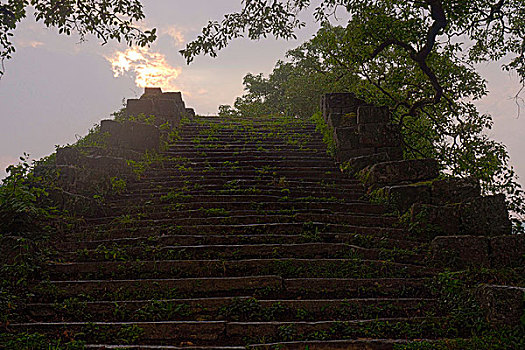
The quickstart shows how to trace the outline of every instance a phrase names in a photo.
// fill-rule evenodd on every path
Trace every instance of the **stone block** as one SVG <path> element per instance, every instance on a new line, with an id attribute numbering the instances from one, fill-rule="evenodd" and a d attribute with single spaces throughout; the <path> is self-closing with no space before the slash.
<path id="1" fill-rule="evenodd" d="M 336 144 L 336 149 L 355 149 L 360 148 L 359 140 L 359 136 L 357 132 L 357 127 L 347 127 L 343 128 L 334 128 L 334 140 Z"/>
<path id="2" fill-rule="evenodd" d="M 366 185 L 376 187 L 381 187 L 398 184 L 419 182 L 433 179 L 439 176 L 439 169 L 437 161 L 433 159 L 419 159 L 417 160 L 409 160 L 395 161 L 379 163 L 365 169 L 360 173 L 360 177 Z"/>
<path id="3" fill-rule="evenodd" d="M 391 122 L 391 115 L 388 107 L 382 107 L 368 106 L 367 105 L 358 107 L 357 112 L 357 124 L 380 123 L 387 124 Z"/>
<path id="4" fill-rule="evenodd" d="M 142 123 L 132 122 L 124 122 L 120 123 L 112 120 L 103 120 L 101 123 L 101 132 L 108 132 L 108 145 L 111 147 L 130 149 L 142 152 L 148 150 L 158 150 L 160 146 L 160 130 L 155 126 Z"/>
<path id="5" fill-rule="evenodd" d="M 510 235 L 512 232 L 512 226 L 506 205 L 505 198 L 503 194 L 489 196 L 476 198 L 468 202 L 461 205 L 461 220 L 462 232 L 465 234 L 474 235 L 491 236 Z"/>
<path id="6" fill-rule="evenodd" d="M 390 124 L 380 123 L 369 123 L 365 124 L 358 124 L 359 141 L 362 146 L 367 147 L 395 147 L 401 145 L 401 136 L 400 131 L 398 127 Z"/>
<path id="7" fill-rule="evenodd" d="M 374 148 L 347 148 L 345 149 L 337 148 L 335 157 L 337 162 L 342 163 L 347 161 L 353 158 L 364 156 L 370 156 L 376 154 L 376 149 Z"/>
<path id="8" fill-rule="evenodd" d="M 82 162 L 83 156 L 78 149 L 78 148 L 70 146 L 65 147 L 57 148 L 56 155 L 56 165 L 80 165 Z"/>
<path id="9" fill-rule="evenodd" d="M 357 121 L 356 116 L 354 113 L 350 113 L 346 114 L 342 113 L 334 113 L 332 112 L 328 114 L 327 121 L 328 126 L 332 128 L 345 127 L 352 127 L 357 125 Z"/>
<path id="10" fill-rule="evenodd" d="M 85 196 L 65 191 L 64 189 L 56 188 L 49 192 L 49 198 L 55 206 L 61 209 L 66 210 L 69 212 L 86 217 L 99 217 L 109 215 L 111 210 L 100 201 L 95 199 L 91 196 Z"/>
<path id="11" fill-rule="evenodd" d="M 509 235 L 490 238 L 490 249 L 491 265 L 493 268 L 510 267 L 520 267 L 525 266 L 525 235 L 521 234 L 522 235 Z"/>
<path id="12" fill-rule="evenodd" d="M 84 166 L 88 169 L 97 171 L 113 176 L 124 174 L 129 174 L 131 171 L 125 159 L 121 158 L 106 156 L 86 156 L 84 159 Z"/>
<path id="13" fill-rule="evenodd" d="M 148 116 L 154 114 L 154 107 L 152 99 L 128 99 L 126 107 L 126 116 L 130 117 L 131 116 L 137 116 L 141 114 Z"/>
<path id="14" fill-rule="evenodd" d="M 195 110 L 192 108 L 185 108 L 185 115 L 189 118 L 194 118 L 196 115 Z"/>
<path id="15" fill-rule="evenodd" d="M 448 178 L 450 179 L 436 180 L 432 182 L 432 203 L 437 205 L 444 204 L 464 202 L 481 196 L 481 188 L 478 180 L 473 178 Z"/>
<path id="16" fill-rule="evenodd" d="M 157 97 L 163 94 L 162 91 L 162 89 L 158 87 L 145 87 L 143 95 L 142 94 L 141 98 L 146 98 Z"/>
<path id="17" fill-rule="evenodd" d="M 505 326 L 515 326 L 520 324 L 524 311 L 525 288 L 497 285 L 484 285 L 477 288 L 476 295 L 477 299 L 480 305 L 485 312 L 487 321 L 496 327 Z"/>
<path id="18" fill-rule="evenodd" d="M 412 234 L 418 237 L 425 238 L 433 238 L 439 236 L 457 236 L 460 232 L 460 228 L 461 220 L 458 207 L 453 205 L 447 206 L 436 206 L 427 204 L 415 203 L 410 210 L 410 229 Z"/>
<path id="19" fill-rule="evenodd" d="M 392 147 L 380 147 L 376 148 L 375 147 L 376 153 L 387 153 L 390 159 L 390 161 L 398 161 L 403 160 L 403 149 L 401 145 L 400 146 Z"/>
<path id="20" fill-rule="evenodd" d="M 357 108 L 362 105 L 366 104 L 365 102 L 357 98 L 354 94 L 350 93 L 330 93 L 324 95 L 321 99 L 321 111 L 324 119 L 327 120 L 328 116 L 328 113 L 333 112 L 332 108 L 338 108 L 342 109 L 337 113 L 342 113 L 343 109 L 345 109 L 346 113 L 357 113 Z"/>
<path id="21" fill-rule="evenodd" d="M 383 191 L 387 200 L 389 204 L 393 205 L 400 213 L 404 213 L 411 208 L 413 204 L 418 203 L 423 203 L 427 204 L 431 202 L 431 195 L 430 186 L 427 184 L 416 184 L 412 185 L 401 185 L 385 187 Z"/>
<path id="22" fill-rule="evenodd" d="M 375 154 L 362 156 L 351 158 L 344 162 L 343 169 L 346 174 L 353 175 L 357 173 L 363 169 L 374 164 L 389 161 L 390 159 L 387 153 L 383 152 L 384 153 L 379 153 Z"/>
<path id="23" fill-rule="evenodd" d="M 490 267 L 489 246 L 489 239 L 485 237 L 473 236 L 440 236 L 433 239 L 430 246 L 432 257 L 432 261 L 438 266 L 451 268 L 462 269 L 469 267 Z"/>
<path id="24" fill-rule="evenodd" d="M 182 106 L 186 105 L 185 104 L 182 97 L 182 93 L 180 92 L 166 92 L 162 94 L 162 99 L 168 99 L 174 101 L 178 104 Z"/>

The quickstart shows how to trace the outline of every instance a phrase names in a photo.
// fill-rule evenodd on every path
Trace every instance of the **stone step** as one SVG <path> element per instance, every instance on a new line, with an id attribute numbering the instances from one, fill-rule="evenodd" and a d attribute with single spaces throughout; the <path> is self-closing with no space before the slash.
<path id="1" fill-rule="evenodd" d="M 136 181 L 147 182 L 187 181 L 193 180 L 200 181 L 206 178 L 215 180 L 236 181 L 256 181 L 260 180 L 265 181 L 273 181 L 277 183 L 283 179 L 283 181 L 298 181 L 313 182 L 322 179 L 326 181 L 334 181 L 345 180 L 344 176 L 339 171 L 328 172 L 324 174 L 312 173 L 307 173 L 299 174 L 287 172 L 283 174 L 283 172 L 269 172 L 232 174 L 228 172 L 207 172 L 203 173 L 186 171 L 173 174 L 168 171 L 164 171 L 161 173 L 142 173 L 137 177 L 131 177 L 131 183 Z"/>
<path id="2" fill-rule="evenodd" d="M 102 244 L 93 249 L 87 250 L 59 252 L 54 256 L 55 260 L 83 262 L 137 260 L 169 260 L 176 259 L 193 260 L 215 259 L 238 260 L 261 258 L 309 258 L 313 259 L 330 258 L 356 258 L 372 260 L 387 260 L 401 263 L 422 264 L 426 254 L 403 252 L 397 249 L 387 249 L 367 248 L 341 243 L 318 243 L 272 244 L 251 244 L 207 245 L 188 245 L 182 246 L 148 245 L 136 246 L 130 245 L 124 246 L 115 245 L 109 246 Z"/>
<path id="3" fill-rule="evenodd" d="M 326 153 L 326 145 L 318 143 L 314 144 L 308 144 L 304 146 L 298 146 L 280 143 L 270 144 L 246 144 L 240 143 L 234 144 L 224 143 L 220 144 L 216 143 L 183 143 L 181 142 L 170 145 L 166 152 L 168 154 L 178 155 L 185 151 L 192 150 L 192 149 L 199 152 L 209 152 L 213 150 L 220 152 L 230 151 L 231 152 L 271 152 L 282 151 L 283 153 L 292 152 L 319 153 Z"/>
<path id="4" fill-rule="evenodd" d="M 431 279 L 419 278 L 370 278 L 366 279 L 338 278 L 300 278 L 284 279 L 278 276 L 244 276 L 240 277 L 211 277 L 167 279 L 67 280 L 53 280 L 34 285 L 31 290 L 34 295 L 32 299 L 32 303 L 48 303 L 73 298 L 83 301 L 112 301 L 158 299 L 178 299 L 220 297 L 251 296 L 261 299 L 330 299 L 337 298 L 341 299 L 386 297 L 397 298 L 425 298 L 431 296 Z"/>
<path id="5" fill-rule="evenodd" d="M 251 175 L 274 175 L 278 174 L 289 175 L 293 178 L 301 178 L 301 177 L 315 174 L 319 179 L 326 174 L 337 174 L 340 178 L 342 175 L 339 168 L 334 165 L 326 166 L 273 166 L 269 163 L 267 167 L 262 166 L 258 168 L 249 166 L 245 167 L 228 166 L 223 168 L 214 168 L 201 163 L 199 165 L 186 168 L 152 167 L 146 169 L 144 175 L 149 175 L 153 173 L 157 176 L 166 174 L 171 176 L 180 175 L 191 175 L 198 174 L 204 172 L 204 175 L 208 174 L 217 175 L 223 173 L 235 175 L 232 180 L 236 179 L 236 176 Z"/>
<path id="6" fill-rule="evenodd" d="M 286 159 L 282 160 L 278 159 L 239 159 L 235 157 L 222 161 L 204 157 L 190 160 L 164 160 L 159 163 L 153 163 L 150 168 L 173 168 L 175 169 L 180 166 L 196 168 L 203 167 L 229 168 L 244 169 L 259 168 L 267 166 L 278 169 L 282 168 L 284 169 L 292 167 L 313 167 L 317 168 L 324 167 L 332 169 L 335 168 L 335 161 L 328 159 L 310 159 L 306 158 L 294 159 Z"/>
<path id="7" fill-rule="evenodd" d="M 170 190 L 156 188 L 144 190 L 130 190 L 115 197 L 124 200 L 128 198 L 150 198 L 163 199 L 167 202 L 173 201 L 177 202 L 180 197 L 187 196 L 214 195 L 255 195 L 274 196 L 298 198 L 303 198 L 315 196 L 322 198 L 340 198 L 344 199 L 347 197 L 355 198 L 357 196 L 364 196 L 365 192 L 362 188 L 357 188 L 347 189 L 341 188 L 337 189 L 335 188 L 309 187 L 301 187 L 297 188 L 289 187 L 281 188 L 274 186 L 239 188 L 226 188 L 223 186 L 216 186 L 215 189 L 208 187 L 201 188 L 188 186 L 189 187 L 173 188 Z"/>
<path id="8" fill-rule="evenodd" d="M 170 342 L 190 342 L 194 345 L 244 345 L 247 340 L 253 341 L 270 340 L 278 341 L 290 335 L 283 335 L 283 330 L 287 330 L 302 338 L 313 338 L 318 337 L 322 334 L 330 334 L 329 338 L 337 338 L 347 336 L 365 337 L 373 329 L 381 329 L 377 334 L 386 337 L 395 337 L 399 332 L 399 328 L 403 327 L 413 332 L 416 338 L 421 338 L 417 331 L 418 327 L 427 328 L 421 326 L 427 324 L 437 324 L 440 320 L 433 318 L 416 317 L 412 318 L 383 318 L 371 320 L 360 320 L 301 322 L 280 322 L 276 321 L 264 322 L 191 321 L 126 322 L 49 322 L 12 324 L 9 328 L 18 332 L 37 333 L 52 335 L 67 332 L 73 336 L 81 337 L 88 341 L 105 343 L 109 339 L 125 339 L 122 335 L 136 331 L 135 344 L 150 344 Z"/>
<path id="9" fill-rule="evenodd" d="M 335 203 L 348 201 L 353 202 L 363 198 L 363 194 L 358 192 L 338 194 L 333 193 L 326 197 L 322 194 L 315 196 L 302 193 L 297 193 L 279 192 L 279 195 L 265 194 L 207 194 L 205 191 L 198 194 L 194 192 L 186 193 L 175 192 L 171 194 L 153 196 L 147 195 L 123 195 L 119 197 L 108 200 L 108 204 L 113 207 L 120 206 L 127 206 L 140 204 L 145 206 L 156 203 L 177 204 L 196 202 L 214 201 L 251 202 L 254 206 L 259 203 L 278 202 L 280 201 L 287 202 L 309 203 L 314 202 L 335 202 Z"/>
<path id="10" fill-rule="evenodd" d="M 241 151 L 235 150 L 228 150 L 214 149 L 204 150 L 193 147 L 185 149 L 181 149 L 176 152 L 170 151 L 169 150 L 161 153 L 161 155 L 168 158 L 209 159 L 223 159 L 232 161 L 240 157 L 240 159 L 247 158 L 261 158 L 268 157 L 268 159 L 300 159 L 306 157 L 325 159 L 332 159 L 326 152 L 326 150 L 308 150 L 296 149 L 285 151 L 287 150 L 266 150 L 262 149 L 254 150 L 245 150 Z M 177 148 L 177 144 L 173 144 L 169 148 Z"/>
<path id="11" fill-rule="evenodd" d="M 361 215 L 338 213 L 299 213 L 291 215 L 274 214 L 276 215 L 259 214 L 240 216 L 219 215 L 215 214 L 205 217 L 171 217 L 156 219 L 150 219 L 139 217 L 127 216 L 127 215 L 116 218 L 110 222 L 78 227 L 78 230 L 92 230 L 129 229 L 136 229 L 144 227 L 175 226 L 222 225 L 245 225 L 271 223 L 289 223 L 322 222 L 328 224 L 346 224 L 354 226 L 389 227 L 399 222 L 399 218 L 384 216 Z"/>
<path id="12" fill-rule="evenodd" d="M 204 206 L 198 207 L 195 203 L 191 203 L 196 209 L 186 209 L 186 207 L 180 207 L 174 210 L 173 206 L 157 206 L 157 210 L 145 211 L 141 211 L 134 215 L 130 210 L 129 214 L 123 214 L 112 212 L 113 216 L 89 218 L 84 219 L 87 225 L 97 225 L 102 224 L 117 223 L 122 219 L 124 215 L 133 220 L 156 220 L 170 218 L 170 219 L 189 218 L 204 218 L 221 216 L 236 217 L 263 215 L 270 217 L 278 215 L 325 215 L 343 215 L 347 216 L 356 215 L 374 215 L 382 214 L 382 207 L 370 207 L 356 208 L 352 211 L 335 211 L 328 209 L 297 209 L 293 206 L 287 207 L 283 207 L 283 209 L 275 210 L 252 209 L 249 202 L 244 209 L 239 209 L 227 210 L 223 205 L 213 206 Z M 345 208 L 340 206 L 339 210 Z"/>
<path id="13" fill-rule="evenodd" d="M 255 259 L 232 260 L 213 259 L 197 260 L 151 260 L 117 261 L 75 262 L 50 263 L 45 267 L 51 278 L 84 278 L 148 278 L 219 277 L 223 276 L 236 277 L 248 275 L 278 275 L 283 277 L 340 278 L 428 277 L 434 275 L 437 270 L 418 265 L 379 260 L 370 260 L 357 258 L 345 259 L 317 259 L 283 258 L 264 259 L 254 258 Z"/>
<path id="14" fill-rule="evenodd" d="M 67 234 L 61 237 L 64 242 L 83 240 L 98 240 L 112 238 L 155 237 L 166 235 L 219 234 L 239 235 L 262 234 L 270 235 L 281 234 L 300 234 L 309 236 L 324 232 L 339 233 L 353 235 L 358 234 L 367 236 L 392 238 L 403 240 L 411 238 L 405 230 L 394 228 L 371 227 L 321 223 L 320 222 L 304 223 L 271 223 L 236 225 L 209 225 L 177 226 L 167 225 L 163 226 L 141 227 L 129 229 L 112 229 L 94 232 L 85 230 L 85 231 Z"/>
<path id="15" fill-rule="evenodd" d="M 124 207 L 118 207 L 110 204 L 111 212 L 114 216 L 139 214 L 149 218 L 153 213 L 174 212 L 180 212 L 205 209 L 220 208 L 233 212 L 239 212 L 251 209 L 260 212 L 273 212 L 286 210 L 307 211 L 315 212 L 319 210 L 340 212 L 370 214 L 383 214 L 386 208 L 382 205 L 362 201 L 348 202 L 309 202 L 297 201 L 293 202 L 287 201 L 261 202 L 256 203 L 247 201 L 212 201 L 193 201 L 184 203 L 170 204 L 165 204 L 155 203 L 151 201 L 138 205 L 131 205 Z M 88 223 L 89 221 L 98 219 L 86 219 Z"/>
<path id="16" fill-rule="evenodd" d="M 62 240 L 58 242 L 51 242 L 52 249 L 59 251 L 67 251 L 94 250 L 101 246 L 109 247 L 118 246 L 145 246 L 150 248 L 166 246 L 201 245 L 227 245 L 250 244 L 295 244 L 323 242 L 330 243 L 340 243 L 365 246 L 370 248 L 377 247 L 386 249 L 413 250 L 417 253 L 426 250 L 426 245 L 422 245 L 418 242 L 407 240 L 390 239 L 385 237 L 377 237 L 336 233 L 314 233 L 297 235 L 289 234 L 276 234 L 270 235 L 266 234 L 234 235 L 229 234 L 221 235 L 206 234 L 202 235 L 169 235 L 131 238 L 122 238 L 102 240 L 73 241 L 67 242 Z"/>
<path id="17" fill-rule="evenodd" d="M 193 186 L 197 185 L 200 188 L 216 189 L 219 187 L 224 188 L 224 186 L 235 187 L 246 187 L 273 186 L 279 188 L 307 188 L 314 187 L 352 189 L 363 189 L 363 184 L 354 180 L 348 179 L 334 179 L 331 181 L 312 181 L 292 179 L 289 180 L 285 178 L 277 179 L 275 177 L 231 179 L 231 177 L 221 176 L 207 177 L 205 176 L 192 179 L 192 181 L 184 179 L 173 179 L 165 181 L 150 181 L 146 179 L 137 180 L 133 179 L 127 182 L 127 190 L 150 188 L 165 189 L 167 192 L 175 188 Z"/>
<path id="18" fill-rule="evenodd" d="M 277 299 L 260 299 L 249 297 L 220 297 L 185 299 L 113 301 L 101 301 L 81 302 L 71 299 L 57 303 L 38 303 L 26 305 L 31 321 L 41 322 L 88 321 L 94 322 L 145 321 L 188 321 L 197 319 L 203 321 L 223 320 L 236 321 L 315 321 L 321 319 L 338 320 L 342 321 L 350 319 L 370 319 L 391 317 L 415 317 L 422 316 L 434 309 L 437 303 L 437 299 L 421 298 L 365 298 L 343 299 L 307 299 L 299 300 Z"/>

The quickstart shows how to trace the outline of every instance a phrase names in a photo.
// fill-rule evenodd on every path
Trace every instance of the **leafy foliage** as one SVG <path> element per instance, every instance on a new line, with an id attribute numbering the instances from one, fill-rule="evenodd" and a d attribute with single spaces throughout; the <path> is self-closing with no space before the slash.
<path id="1" fill-rule="evenodd" d="M 143 19 L 144 15 L 141 2 L 137 0 L 119 0 L 103 1 L 99 0 L 77 1 L 35 0 L 7 0 L 0 3 L 0 60 L 9 59 L 15 51 L 11 38 L 19 22 L 25 18 L 30 7 L 34 10 L 35 21 L 41 21 L 48 27 L 56 27 L 59 34 L 71 35 L 74 31 L 80 36 L 80 40 L 84 41 L 86 36 L 90 34 L 101 40 L 103 45 L 110 40 L 125 41 L 128 45 L 137 44 L 144 47 L 156 39 L 156 29 L 143 31 L 134 24 Z M 3 67 L 0 71 L 0 77 L 3 73 Z"/>
<path id="2" fill-rule="evenodd" d="M 20 234 L 21 232 L 34 230 L 44 218 L 49 217 L 50 212 L 39 204 L 40 199 L 47 196 L 45 188 L 41 186 L 44 180 L 42 176 L 37 176 L 28 160 L 28 155 L 24 153 L 24 156 L 20 157 L 21 162 L 17 165 L 12 165 L 7 168 L 8 176 L 2 180 L 2 184 L 0 187 L 0 231 L 5 234 L 12 233 Z"/>

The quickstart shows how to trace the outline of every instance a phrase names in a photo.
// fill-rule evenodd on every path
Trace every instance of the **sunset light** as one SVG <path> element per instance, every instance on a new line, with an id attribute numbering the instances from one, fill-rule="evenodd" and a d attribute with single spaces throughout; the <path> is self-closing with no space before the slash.
<path id="1" fill-rule="evenodd" d="M 116 78 L 127 72 L 132 72 L 135 76 L 135 82 L 138 87 L 155 86 L 168 90 L 180 90 L 174 82 L 181 73 L 182 69 L 178 67 L 172 67 L 167 61 L 165 55 L 156 52 L 152 52 L 145 48 L 131 48 L 124 51 L 118 51 L 113 55 L 105 58 L 112 64 L 112 69 Z"/>

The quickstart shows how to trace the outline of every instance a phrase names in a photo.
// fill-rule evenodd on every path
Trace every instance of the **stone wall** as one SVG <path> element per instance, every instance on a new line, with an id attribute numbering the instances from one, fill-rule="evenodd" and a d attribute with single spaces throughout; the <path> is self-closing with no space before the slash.
<path id="1" fill-rule="evenodd" d="M 94 193 L 108 192 L 111 188 L 111 178 L 131 178 L 133 174 L 132 169 L 128 164 L 129 160 L 137 161 L 141 159 L 144 153 L 150 151 L 157 152 L 161 150 L 163 134 L 179 126 L 182 116 L 192 117 L 195 113 L 192 108 L 186 108 L 181 92 L 169 92 L 163 93 L 160 88 L 146 88 L 140 99 L 131 99 L 127 101 L 126 116 L 135 121 L 127 120 L 105 120 L 101 121 L 100 131 L 104 145 L 97 147 L 83 147 L 71 146 L 58 149 L 56 155 L 56 167 L 59 173 L 58 186 L 57 192 L 52 194 L 53 199 L 60 206 L 83 215 L 91 213 L 100 213 L 100 208 L 94 208 L 100 203 L 93 203 L 92 197 Z M 150 117 L 153 123 L 138 122 L 134 117 L 141 114 Z M 158 126 L 169 123 L 169 128 L 161 130 Z M 82 210 L 89 207 L 88 212 Z"/>
<path id="2" fill-rule="evenodd" d="M 371 106 L 349 93 L 332 93 L 324 95 L 321 101 L 321 108 L 323 117 L 328 126 L 333 130 L 333 136 L 336 146 L 336 160 L 342 163 L 350 161 L 353 171 L 359 171 L 362 167 L 372 164 L 378 159 L 382 161 L 391 160 L 402 160 L 401 138 L 399 129 L 391 123 L 391 115 L 388 108 Z"/>
<path id="3" fill-rule="evenodd" d="M 525 238 L 521 235 L 511 235 L 512 229 L 504 195 L 482 196 L 479 181 L 471 178 L 452 178 L 440 179 L 439 164 L 433 159 L 403 160 L 401 135 L 399 129 L 391 123 L 391 117 L 387 108 L 369 106 L 350 93 L 326 94 L 322 99 L 321 106 L 324 120 L 333 130 L 336 147 L 336 159 L 350 176 L 357 176 L 364 184 L 371 199 L 390 206 L 401 218 L 400 223 L 407 229 L 407 234 L 418 240 L 431 240 L 430 247 L 431 254 L 429 262 L 435 266 L 451 269 L 521 267 L 525 264 Z M 495 325 L 511 325 L 518 324 L 522 315 L 525 289 L 505 286 L 487 285 L 478 289 L 478 301 L 486 313 L 488 321 Z"/>
<path id="4" fill-rule="evenodd" d="M 167 122 L 173 127 L 179 126 L 182 117 L 187 116 L 191 117 L 195 114 L 192 108 L 186 108 L 181 92 L 164 92 L 159 88 L 145 88 L 144 94 L 138 99 L 127 99 L 126 114 L 129 117 L 135 117 L 141 114 L 148 116 L 154 115 L 156 125 L 159 126 Z"/>

